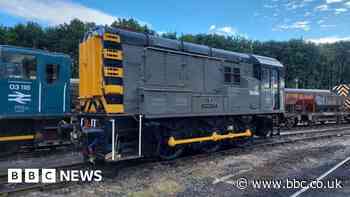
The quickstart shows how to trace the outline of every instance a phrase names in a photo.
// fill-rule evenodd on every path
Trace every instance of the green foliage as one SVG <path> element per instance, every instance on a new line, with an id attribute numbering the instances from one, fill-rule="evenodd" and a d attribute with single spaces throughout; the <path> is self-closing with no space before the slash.
<path id="1" fill-rule="evenodd" d="M 7 32 L 7 28 L 3 26 L 0 25 L 0 43 L 5 43 L 6 39 L 7 35 L 6 37 Z"/>
<path id="2" fill-rule="evenodd" d="M 285 71 L 286 87 L 311 88 L 321 88 L 328 89 L 337 84 L 344 83 L 350 83 L 350 42 L 339 42 L 332 44 L 322 44 L 318 45 L 301 39 L 294 39 L 287 41 L 271 41 L 263 42 L 250 40 L 239 36 L 224 36 L 213 34 L 199 34 L 195 35 L 189 34 L 180 36 L 176 36 L 176 33 L 172 33 L 168 34 L 162 34 L 163 37 L 201 44 L 207 45 L 213 47 L 238 52 L 247 53 L 251 53 L 275 58 L 282 62 L 285 66 Z"/>
<path id="3" fill-rule="evenodd" d="M 323 44 L 317 45 L 306 41 L 302 39 L 294 39 L 287 41 L 270 41 L 264 42 L 251 40 L 240 36 L 225 36 L 214 34 L 187 34 L 179 36 L 175 31 L 157 35 L 169 39 L 175 39 L 200 44 L 207 45 L 213 47 L 237 52 L 250 53 L 266 56 L 273 57 L 282 62 L 285 66 L 286 87 L 313 88 L 323 88 L 327 89 L 339 83 L 350 83 L 350 42 L 339 42 L 332 44 Z M 0 44 L 5 44 L 43 49 L 65 53 L 71 56 L 73 60 L 72 68 L 74 77 L 78 77 L 78 55 L 79 43 L 86 31 L 95 26 L 95 23 L 85 23 L 75 18 L 69 23 L 62 24 L 57 26 L 44 28 L 36 23 L 30 22 L 26 24 L 18 24 L 12 27 L 0 26 Z M 150 29 L 147 25 L 141 25 L 136 19 L 119 19 L 112 23 L 111 27 L 116 27 L 138 32 L 146 33 L 156 35 L 155 31 Z"/>
<path id="4" fill-rule="evenodd" d="M 66 54 L 70 55 L 73 60 L 73 65 L 72 69 L 74 77 L 78 76 L 78 72 L 79 46 L 80 41 L 83 37 L 84 33 L 94 26 L 96 25 L 92 23 L 84 23 L 74 18 L 69 24 L 62 24 L 56 27 L 46 28 L 46 45 L 48 50 L 62 52 Z"/>
<path id="5" fill-rule="evenodd" d="M 177 33 L 175 32 L 169 32 L 161 34 L 161 37 L 165 38 L 172 39 L 176 40 L 178 37 L 177 38 Z"/>
<path id="6" fill-rule="evenodd" d="M 146 25 L 142 25 L 136 20 L 131 18 L 129 19 L 118 19 L 111 24 L 111 27 L 120 28 L 132 31 L 146 33 L 154 35 L 155 33 L 156 32 L 152 30 Z"/>

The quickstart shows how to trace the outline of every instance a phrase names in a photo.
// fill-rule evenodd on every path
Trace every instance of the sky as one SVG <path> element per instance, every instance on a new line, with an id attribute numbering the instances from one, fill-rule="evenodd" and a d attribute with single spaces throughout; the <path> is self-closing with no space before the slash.
<path id="1" fill-rule="evenodd" d="M 74 18 L 87 22 L 94 22 L 98 24 L 111 24 L 117 17 L 128 18 L 134 18 L 142 24 L 146 24 L 159 33 L 170 32 L 176 32 L 180 34 L 213 33 L 230 36 L 238 35 L 251 39 L 263 41 L 272 40 L 287 40 L 295 38 L 300 38 L 317 43 L 335 42 L 341 40 L 350 40 L 350 0 L 215 0 L 179 0 L 175 1 L 169 0 L 47 0 L 0 0 L 0 24 L 7 26 L 12 26 L 18 23 L 24 23 L 28 21 L 33 21 L 45 26 L 52 26 L 68 22 Z"/>

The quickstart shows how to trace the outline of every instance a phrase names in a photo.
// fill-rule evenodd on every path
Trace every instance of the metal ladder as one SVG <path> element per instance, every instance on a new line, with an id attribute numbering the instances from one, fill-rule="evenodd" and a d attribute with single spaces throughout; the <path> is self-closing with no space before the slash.
<path id="1" fill-rule="evenodd" d="M 115 119 L 110 119 L 111 123 L 112 131 L 111 136 L 112 134 L 112 144 L 111 161 L 118 161 L 122 160 L 133 159 L 142 157 L 142 121 L 143 116 L 139 114 L 138 121 L 138 136 L 134 136 L 137 137 L 137 144 L 135 144 L 135 141 L 131 141 L 123 142 L 121 140 L 118 132 L 116 129 L 116 123 Z M 125 153 L 121 152 L 126 150 L 132 150 L 129 152 Z"/>

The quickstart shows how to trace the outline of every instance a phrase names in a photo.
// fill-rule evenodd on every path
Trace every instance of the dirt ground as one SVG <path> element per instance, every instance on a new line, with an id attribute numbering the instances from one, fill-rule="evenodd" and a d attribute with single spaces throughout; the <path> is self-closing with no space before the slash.
<path id="1" fill-rule="evenodd" d="M 307 180 L 314 180 L 315 179 L 341 161 L 350 156 L 350 137 L 346 136 L 337 138 L 319 140 L 311 142 L 301 142 L 274 146 L 260 147 L 244 150 L 239 150 L 235 149 L 224 154 L 216 153 L 203 157 L 193 159 L 180 159 L 170 162 L 155 162 L 120 168 L 114 177 L 107 177 L 101 182 L 85 184 L 78 184 L 61 189 L 45 192 L 32 192 L 24 196 L 63 196 L 67 197 L 72 196 L 127 196 L 142 197 L 165 196 L 285 196 L 289 196 L 300 189 L 254 189 L 254 187 L 250 182 L 255 179 L 260 180 L 284 180 L 288 179 Z M 314 192 L 319 192 L 317 196 L 350 196 L 350 183 L 348 179 L 350 176 L 349 168 L 345 166 L 337 170 L 334 174 L 330 174 L 327 178 L 337 177 L 341 179 L 343 188 L 339 189 L 328 189 L 316 191 L 308 190 L 299 196 L 313 196 Z M 238 181 L 243 180 L 247 181 L 246 187 L 239 188 Z M 350 166 L 349 161 L 347 166 Z"/>

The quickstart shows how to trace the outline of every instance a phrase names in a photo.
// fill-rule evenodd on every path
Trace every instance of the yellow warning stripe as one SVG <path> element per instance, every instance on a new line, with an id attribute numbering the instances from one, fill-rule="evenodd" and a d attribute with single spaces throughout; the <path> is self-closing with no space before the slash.
<path id="1" fill-rule="evenodd" d="M 20 136 L 12 136 L 0 137 L 0 142 L 11 141 L 21 141 L 28 140 L 32 140 L 36 137 L 33 135 L 24 135 Z"/>
<path id="2" fill-rule="evenodd" d="M 107 107 L 107 111 L 111 112 L 112 113 L 123 113 L 124 111 L 124 105 L 122 104 L 109 104 L 105 107 Z"/>
<path id="3" fill-rule="evenodd" d="M 124 92 L 124 87 L 119 85 L 107 85 L 103 88 L 105 89 L 105 94 L 123 94 Z"/>
<path id="4" fill-rule="evenodd" d="M 124 104 L 108 104 L 105 99 L 106 98 L 102 98 L 101 100 L 104 107 L 107 113 L 124 113 Z"/>
<path id="5" fill-rule="evenodd" d="M 104 76 L 107 77 L 123 77 L 124 73 L 123 68 L 117 68 L 109 67 L 105 67 L 104 72 Z"/>
<path id="6" fill-rule="evenodd" d="M 105 33 L 103 37 L 103 40 L 106 41 L 110 41 L 118 43 L 120 43 L 120 36 L 115 34 Z"/>
<path id="7" fill-rule="evenodd" d="M 108 59 L 121 60 L 123 59 L 123 56 L 122 51 L 114 49 L 105 49 L 103 50 L 104 58 Z"/>

